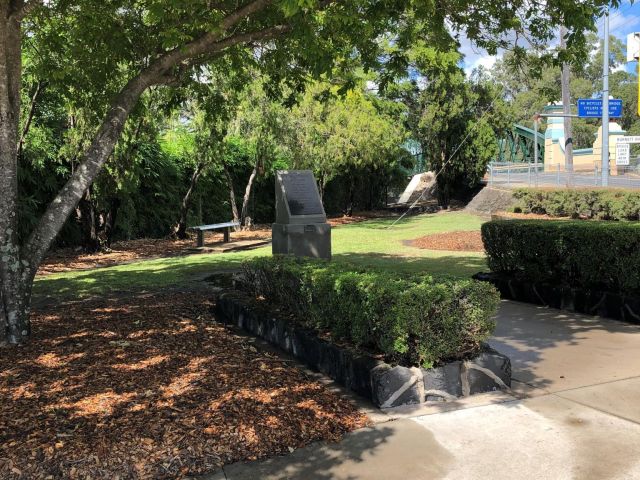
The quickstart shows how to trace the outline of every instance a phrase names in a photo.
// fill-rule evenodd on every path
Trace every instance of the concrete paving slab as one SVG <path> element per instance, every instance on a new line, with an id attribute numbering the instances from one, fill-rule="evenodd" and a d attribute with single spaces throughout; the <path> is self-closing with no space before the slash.
<path id="1" fill-rule="evenodd" d="M 410 479 L 414 480 L 443 478 L 453 460 L 452 456 L 435 441 L 432 434 L 422 426 L 411 420 L 397 420 L 354 432 L 346 436 L 341 442 L 333 444 L 319 444 L 297 450 L 290 455 L 270 459 L 265 461 L 231 465 L 224 468 L 227 480 L 329 480 L 354 480 L 358 479 L 379 480 Z"/>
<path id="2" fill-rule="evenodd" d="M 595 386 L 566 391 L 556 394 L 561 397 L 620 417 L 640 424 L 640 378 L 634 378 L 632 379 L 624 380 L 602 384 Z"/>
<path id="3" fill-rule="evenodd" d="M 458 480 L 488 478 L 499 480 L 526 479 L 574 479 L 587 480 L 640 478 L 640 457 L 637 452 L 640 441 L 640 425 L 552 395 L 384 423 L 347 435 L 342 442 L 335 444 L 319 444 L 297 450 L 290 455 L 247 464 L 236 464 L 224 468 L 228 480 L 262 479 L 267 480 L 322 480 L 326 479 L 373 480 L 426 480 L 443 479 Z"/>
<path id="4" fill-rule="evenodd" d="M 627 378 L 640 376 L 640 326 L 597 317 L 593 317 L 510 301 L 502 301 L 497 317 L 497 328 L 489 344 L 512 359 L 513 379 L 550 392 L 555 392 Z"/>
<path id="5" fill-rule="evenodd" d="M 550 395 L 508 403 L 423 417 L 413 420 L 428 429 L 437 444 L 447 452 L 446 473 L 441 478 L 461 480 L 486 478 L 497 479 L 572 479 L 588 480 L 615 479 L 640 479 L 640 459 L 638 446 L 640 441 L 640 425 L 598 411 L 555 396 Z"/>

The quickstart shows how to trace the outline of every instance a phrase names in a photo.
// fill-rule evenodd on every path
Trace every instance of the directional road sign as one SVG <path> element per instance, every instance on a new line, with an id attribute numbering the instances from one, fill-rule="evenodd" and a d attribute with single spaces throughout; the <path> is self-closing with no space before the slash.
<path id="1" fill-rule="evenodd" d="M 595 118 L 602 118 L 602 99 L 579 99 L 577 103 L 578 107 L 578 117 Z M 622 99 L 609 99 L 609 114 L 610 118 L 618 118 L 622 116 Z"/>

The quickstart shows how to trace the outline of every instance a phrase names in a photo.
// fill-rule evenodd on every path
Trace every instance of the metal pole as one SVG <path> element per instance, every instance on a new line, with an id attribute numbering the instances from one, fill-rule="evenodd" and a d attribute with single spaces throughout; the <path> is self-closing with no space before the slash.
<path id="1" fill-rule="evenodd" d="M 534 160 L 535 170 L 534 174 L 535 176 L 535 182 L 536 188 L 538 185 L 538 130 L 538 119 L 536 116 L 534 119 Z"/>
<path id="2" fill-rule="evenodd" d="M 602 112 L 602 150 L 601 154 L 602 170 L 602 187 L 608 186 L 609 180 L 609 11 L 608 6 L 605 9 L 604 25 L 603 72 Z"/>

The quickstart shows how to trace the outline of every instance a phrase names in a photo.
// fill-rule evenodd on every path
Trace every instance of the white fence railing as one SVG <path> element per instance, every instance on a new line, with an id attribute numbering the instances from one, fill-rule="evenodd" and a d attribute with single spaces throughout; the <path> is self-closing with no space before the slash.
<path id="1" fill-rule="evenodd" d="M 558 186 L 577 187 L 602 186 L 602 171 L 599 163 L 594 164 L 592 168 L 586 168 L 582 165 L 578 168 L 567 168 L 561 164 L 549 165 L 529 163 L 493 162 L 487 166 L 486 179 L 489 185 L 520 186 Z M 608 187 L 619 188 L 640 188 L 640 163 L 637 158 L 628 166 L 621 166 L 611 165 L 608 183 Z"/>

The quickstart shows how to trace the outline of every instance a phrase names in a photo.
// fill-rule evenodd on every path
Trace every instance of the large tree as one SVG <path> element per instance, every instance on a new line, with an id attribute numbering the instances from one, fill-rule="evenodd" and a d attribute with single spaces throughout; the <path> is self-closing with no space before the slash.
<path id="1" fill-rule="evenodd" d="M 143 92 L 154 85 L 167 85 L 198 74 L 197 66 L 223 57 L 240 70 L 250 64 L 267 71 L 277 84 L 284 79 L 294 87 L 308 74 L 318 75 L 338 67 L 348 68 L 354 55 L 358 55 L 367 68 L 381 67 L 389 77 L 406 66 L 402 51 L 417 33 L 431 38 L 435 44 L 450 31 L 465 32 L 469 39 L 493 51 L 508 44 L 514 30 L 527 35 L 529 41 L 549 40 L 560 18 L 568 18 L 568 47 L 581 44 L 581 31 L 593 27 L 593 19 L 607 2 L 596 0 L 577 3 L 566 0 L 496 2 L 492 0 L 450 0 L 444 3 L 398 0 L 235 0 L 178 2 L 163 0 L 0 0 L 0 340 L 18 344 L 30 335 L 29 313 L 32 283 L 41 260 L 65 222 L 112 153 L 130 115 Z M 100 121 L 67 184 L 54 196 L 42 217 L 25 242 L 18 242 L 18 186 L 17 182 L 22 71 L 22 46 L 24 41 L 39 42 L 40 53 L 49 60 L 49 76 L 62 75 L 79 89 L 103 93 L 111 99 L 107 109 L 98 109 Z M 396 49 L 383 57 L 378 46 L 382 35 L 393 35 Z"/>
<path id="2" fill-rule="evenodd" d="M 287 139 L 292 154 L 294 167 L 312 169 L 317 179 L 321 197 L 324 195 L 325 188 L 330 181 L 343 174 L 351 178 L 348 185 L 346 213 L 350 215 L 353 209 L 357 173 L 381 171 L 387 173 L 409 154 L 401 147 L 406 139 L 406 132 L 398 118 L 402 117 L 402 112 L 394 112 L 395 116 L 388 115 L 384 107 L 388 107 L 383 100 L 364 93 L 366 82 L 362 79 L 359 86 L 343 96 L 337 94 L 338 87 L 332 87 L 326 83 L 318 83 L 308 90 L 300 103 L 292 111 Z M 376 108 L 375 100 L 380 106 Z"/>

